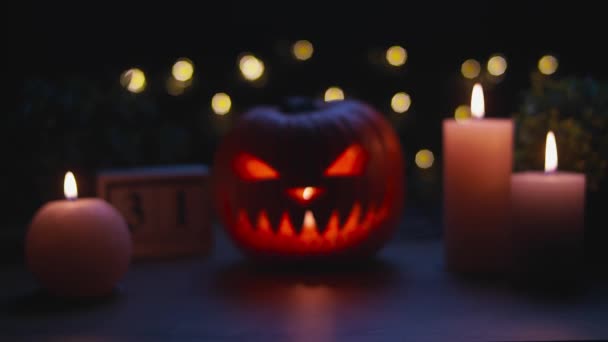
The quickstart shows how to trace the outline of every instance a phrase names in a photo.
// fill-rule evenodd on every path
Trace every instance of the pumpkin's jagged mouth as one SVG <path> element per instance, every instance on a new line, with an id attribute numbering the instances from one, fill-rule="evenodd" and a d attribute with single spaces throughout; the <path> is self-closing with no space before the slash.
<path id="1" fill-rule="evenodd" d="M 238 236 L 244 239 L 250 245 L 272 251 L 285 253 L 316 252 L 320 253 L 329 252 L 334 252 L 338 249 L 345 248 L 356 244 L 367 237 L 377 224 L 386 218 L 388 211 L 386 206 L 370 207 L 363 213 L 360 205 L 357 201 L 341 226 L 337 211 L 333 211 L 324 230 L 319 230 L 312 210 L 306 211 L 298 233 L 295 229 L 289 214 L 285 211 L 282 215 L 277 229 L 273 230 L 265 209 L 259 212 L 255 225 L 250 221 L 244 209 L 239 210 L 236 217 L 237 223 Z"/>

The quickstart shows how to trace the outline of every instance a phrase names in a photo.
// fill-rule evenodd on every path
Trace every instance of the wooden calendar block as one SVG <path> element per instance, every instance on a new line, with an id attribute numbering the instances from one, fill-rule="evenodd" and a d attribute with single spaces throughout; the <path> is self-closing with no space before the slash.
<path id="1" fill-rule="evenodd" d="M 143 185 L 129 185 L 125 184 L 124 186 L 110 186 L 105 196 L 101 196 L 116 207 L 123 215 L 128 224 L 131 233 L 141 238 L 146 235 L 146 232 L 152 233 L 156 230 L 156 226 L 157 219 L 156 215 L 158 210 L 156 197 L 154 188 Z"/>
<path id="2" fill-rule="evenodd" d="M 211 225 L 211 216 L 208 168 L 202 165 L 183 166 L 161 167 L 103 171 L 98 174 L 97 181 L 98 196 L 115 206 L 124 216 L 132 233 L 134 258 L 169 257 L 198 254 L 207 254 L 212 246 Z"/>

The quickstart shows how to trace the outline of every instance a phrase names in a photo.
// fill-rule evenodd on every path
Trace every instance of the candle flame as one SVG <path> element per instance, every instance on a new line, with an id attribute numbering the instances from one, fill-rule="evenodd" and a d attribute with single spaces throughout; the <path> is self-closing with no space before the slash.
<path id="1" fill-rule="evenodd" d="M 552 172 L 556 170 L 558 165 L 558 160 L 556 142 L 554 133 L 552 131 L 548 131 L 546 139 L 545 160 L 545 172 Z"/>
<path id="2" fill-rule="evenodd" d="M 73 200 L 78 197 L 78 193 L 76 181 L 73 173 L 69 171 L 68 171 L 65 176 L 64 181 L 64 194 L 67 200 Z"/>
<path id="3" fill-rule="evenodd" d="M 476 83 L 473 88 L 472 92 L 471 101 L 471 112 L 472 116 L 478 119 L 483 118 L 485 114 L 485 105 L 484 98 L 483 89 L 480 83 Z"/>

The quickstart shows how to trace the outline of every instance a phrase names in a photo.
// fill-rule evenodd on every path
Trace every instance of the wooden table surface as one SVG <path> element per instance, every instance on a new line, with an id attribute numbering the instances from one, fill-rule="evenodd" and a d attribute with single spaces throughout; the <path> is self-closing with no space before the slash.
<path id="1" fill-rule="evenodd" d="M 406 239 L 398 237 L 383 250 L 375 261 L 345 269 L 270 270 L 258 268 L 244 261 L 224 235 L 218 232 L 212 256 L 168 261 L 136 262 L 114 295 L 91 302 L 68 302 L 50 297 L 39 291 L 31 275 L 20 265 L 3 265 L 0 322 L 0 341 L 27 340 L 48 341 L 412 341 L 608 340 L 608 283 L 592 274 L 575 287 L 565 287 L 553 282 L 540 287 L 516 284 L 511 281 L 464 279 L 446 272 L 443 267 L 441 241 L 435 238 Z"/>

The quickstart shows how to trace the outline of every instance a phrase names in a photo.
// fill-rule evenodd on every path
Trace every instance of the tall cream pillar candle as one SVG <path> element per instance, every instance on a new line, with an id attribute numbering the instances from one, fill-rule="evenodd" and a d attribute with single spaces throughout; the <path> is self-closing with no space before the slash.
<path id="1" fill-rule="evenodd" d="M 446 119 L 443 123 L 444 165 L 444 230 L 445 258 L 448 269 L 452 271 L 470 273 L 492 273 L 504 271 L 509 263 L 510 248 L 509 237 L 510 182 L 512 169 L 513 147 L 513 124 L 511 119 L 482 119 L 485 113 L 483 91 L 481 84 L 476 84 L 473 89 L 471 103 L 472 119 L 461 121 Z"/>

